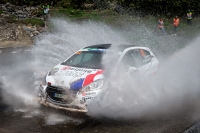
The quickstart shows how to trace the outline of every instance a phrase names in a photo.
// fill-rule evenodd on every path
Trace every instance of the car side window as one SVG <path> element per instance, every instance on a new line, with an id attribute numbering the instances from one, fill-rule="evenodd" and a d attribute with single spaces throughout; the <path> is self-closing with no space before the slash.
<path id="1" fill-rule="evenodd" d="M 143 63 L 146 64 L 150 62 L 151 62 L 151 61 L 153 57 L 150 53 L 149 51 L 145 50 L 142 49 L 142 50 L 144 54 L 143 53 L 144 60 L 143 58 Z"/>
<path id="2" fill-rule="evenodd" d="M 134 49 L 136 50 L 132 50 L 128 52 L 124 55 L 124 61 L 125 59 L 128 60 L 127 64 L 130 63 L 130 64 L 134 64 L 134 67 L 138 67 L 145 64 L 145 59 L 149 58 L 151 55 L 149 51 L 142 49 Z"/>
<path id="3" fill-rule="evenodd" d="M 148 63 L 151 61 L 152 57 L 149 51 L 142 49 L 137 49 L 133 51 L 133 56 L 134 56 L 136 61 L 137 67 L 139 67 Z"/>
<path id="4" fill-rule="evenodd" d="M 149 51 L 145 50 L 143 50 L 144 52 L 144 56 L 150 56 L 151 55 Z"/>
<path id="5" fill-rule="evenodd" d="M 142 55 L 143 53 L 139 50 L 141 49 L 136 49 L 134 50 L 133 50 L 132 54 L 134 57 L 135 58 L 137 67 L 139 67 L 143 65 L 144 64 L 143 61 L 144 57 Z"/>

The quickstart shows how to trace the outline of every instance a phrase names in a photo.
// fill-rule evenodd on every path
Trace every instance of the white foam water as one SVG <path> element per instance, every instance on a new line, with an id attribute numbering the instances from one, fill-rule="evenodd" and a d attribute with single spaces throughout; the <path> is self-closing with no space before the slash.
<path id="1" fill-rule="evenodd" d="M 10 65 L 7 74 L 2 76 L 2 81 L 4 85 L 3 90 L 3 95 L 4 101 L 15 107 L 22 103 L 28 106 L 39 106 L 34 104 L 35 103 L 34 98 L 37 94 L 36 93 L 40 81 L 44 74 L 46 73 L 54 66 L 68 58 L 72 53 L 85 46 L 96 44 L 108 43 L 117 44 L 133 44 L 150 47 L 159 59 L 163 59 L 164 55 L 169 55 L 178 50 L 178 45 L 181 38 L 174 39 L 169 36 L 164 37 L 162 36 L 154 36 L 153 31 L 142 24 L 138 26 L 130 25 L 126 25 L 121 28 L 114 27 L 103 23 L 91 21 L 75 22 L 68 19 L 58 18 L 52 18 L 51 22 L 52 30 L 38 36 L 35 41 L 35 45 L 26 51 L 30 53 L 32 57 L 31 59 L 25 56 L 24 55 L 23 60 L 20 58 L 14 60 L 10 59 L 14 65 Z M 186 57 L 193 57 L 183 52 L 180 52 L 172 56 L 172 59 L 164 63 L 164 67 L 159 69 L 162 71 L 150 81 L 143 82 L 141 86 L 136 89 L 129 86 L 117 90 L 112 86 L 104 90 L 101 96 L 102 99 L 92 102 L 89 106 L 89 111 L 88 115 L 95 117 L 100 116 L 104 116 L 113 118 L 120 117 L 128 118 L 133 117 L 144 116 L 150 112 L 153 113 L 165 112 L 164 110 L 170 110 L 170 107 L 174 107 L 169 104 L 173 102 L 166 100 L 170 99 L 174 101 L 178 104 L 188 91 L 188 88 L 195 88 L 200 85 L 194 80 L 198 78 L 198 73 L 195 75 L 196 71 L 186 63 L 191 62 L 191 58 L 183 58 Z M 191 52 L 191 47 L 195 49 L 196 45 L 192 45 L 184 49 L 183 51 Z M 198 59 L 194 57 L 192 60 L 193 66 L 199 65 L 194 63 Z M 182 57 L 183 62 L 180 63 L 178 58 L 173 58 L 177 56 Z M 190 86 L 185 87 L 184 84 L 187 79 Z M 197 89 L 190 89 L 193 95 Z M 111 69 L 108 64 L 104 64 L 107 68 Z M 13 56 L 19 54 L 13 51 Z M 190 74 L 192 74 L 197 78 L 192 78 Z M 181 74 L 187 71 L 186 76 Z M 167 103 L 167 106 L 163 106 L 163 103 Z M 31 77 L 26 74 L 32 73 Z M 197 42 L 193 42 L 192 44 L 197 44 Z M 167 68 L 168 64 L 172 65 Z M 168 76 L 171 72 L 172 76 Z M 172 78 L 177 77 L 177 80 Z M 189 79 L 183 77 L 190 77 Z M 196 87 L 192 86 L 196 84 Z"/>

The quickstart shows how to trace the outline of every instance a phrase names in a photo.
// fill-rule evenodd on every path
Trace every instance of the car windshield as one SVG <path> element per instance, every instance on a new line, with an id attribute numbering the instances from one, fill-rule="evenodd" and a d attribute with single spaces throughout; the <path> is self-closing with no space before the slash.
<path id="1" fill-rule="evenodd" d="M 103 69 L 102 63 L 102 59 L 103 53 L 102 51 L 79 51 L 77 52 L 67 60 L 64 62 L 60 64 L 65 65 L 76 67 L 86 68 L 99 69 Z"/>

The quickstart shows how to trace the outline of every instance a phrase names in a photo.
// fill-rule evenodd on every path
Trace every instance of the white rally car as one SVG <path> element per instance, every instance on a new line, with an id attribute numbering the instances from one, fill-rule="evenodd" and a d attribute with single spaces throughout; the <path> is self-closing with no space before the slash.
<path id="1" fill-rule="evenodd" d="M 79 50 L 63 62 L 59 64 L 52 68 L 47 74 L 40 85 L 39 90 L 40 103 L 44 105 L 54 107 L 60 109 L 64 109 L 69 111 L 82 112 L 87 112 L 87 104 L 96 96 L 100 93 L 105 82 L 104 72 L 103 57 L 106 53 L 111 53 L 112 58 L 106 58 L 111 59 L 110 64 L 115 72 L 119 73 L 122 69 L 125 73 L 126 72 L 130 73 L 130 75 L 137 75 L 139 74 L 138 79 L 142 80 L 157 71 L 159 63 L 158 59 L 155 56 L 149 48 L 134 45 L 130 45 L 124 44 L 125 45 L 102 44 L 98 44 L 96 45 L 88 46 L 83 48 Z"/>

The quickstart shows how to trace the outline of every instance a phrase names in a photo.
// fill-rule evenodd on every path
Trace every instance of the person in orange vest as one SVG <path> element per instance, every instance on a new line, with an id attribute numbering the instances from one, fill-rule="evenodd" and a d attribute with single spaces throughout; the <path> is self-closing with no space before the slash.
<path id="1" fill-rule="evenodd" d="M 171 35 L 176 35 L 177 33 L 177 27 L 179 26 L 180 18 L 179 20 L 178 16 L 174 16 L 176 17 L 173 19 L 174 33 L 174 34 Z"/>
<path id="2" fill-rule="evenodd" d="M 163 33 L 165 36 L 166 32 L 164 26 L 164 22 L 162 18 L 161 17 L 158 21 L 158 27 Z"/>

